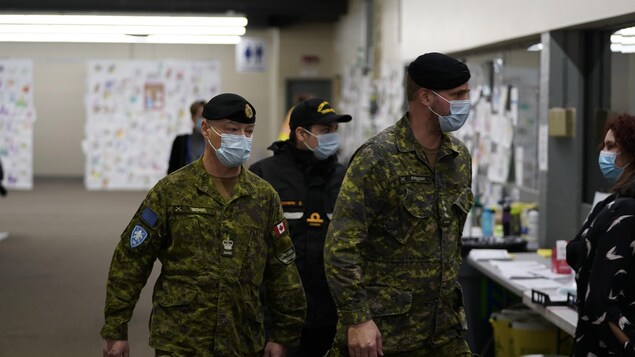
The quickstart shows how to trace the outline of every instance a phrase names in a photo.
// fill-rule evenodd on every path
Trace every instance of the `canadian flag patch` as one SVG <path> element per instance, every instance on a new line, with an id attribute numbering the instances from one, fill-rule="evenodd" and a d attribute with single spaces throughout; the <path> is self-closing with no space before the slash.
<path id="1" fill-rule="evenodd" d="M 288 229 L 288 227 L 286 219 L 284 219 L 278 223 L 273 227 L 273 231 L 276 237 L 277 238 L 286 233 Z"/>

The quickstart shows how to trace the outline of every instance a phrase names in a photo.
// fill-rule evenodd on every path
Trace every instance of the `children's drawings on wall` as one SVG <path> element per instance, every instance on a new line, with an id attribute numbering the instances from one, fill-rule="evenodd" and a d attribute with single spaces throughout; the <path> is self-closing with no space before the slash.
<path id="1" fill-rule="evenodd" d="M 339 156 L 341 161 L 347 162 L 361 144 L 371 137 L 399 120 L 404 113 L 403 109 L 404 93 L 404 70 L 385 68 L 379 79 L 372 79 L 372 73 L 365 73 L 360 66 L 350 66 L 347 72 L 342 75 L 342 83 L 341 96 L 338 106 L 338 112 L 349 114 L 354 118 L 351 122 L 340 126 L 339 131 L 344 139 L 341 144 Z"/>
<path id="2" fill-rule="evenodd" d="M 88 63 L 85 139 L 82 144 L 86 157 L 85 172 L 85 186 L 92 190 L 148 189 L 166 174 L 172 142 L 175 136 L 193 131 L 189 105 L 196 100 L 208 100 L 220 92 L 220 65 L 218 61 L 118 61 L 96 60 Z"/>
<path id="3" fill-rule="evenodd" d="M 33 61 L 28 59 L 1 59 L 0 64 L 0 160 L 3 166 L 4 176 L 3 184 L 10 189 L 32 189 L 33 185 L 33 126 L 36 119 L 36 113 L 33 98 Z"/>

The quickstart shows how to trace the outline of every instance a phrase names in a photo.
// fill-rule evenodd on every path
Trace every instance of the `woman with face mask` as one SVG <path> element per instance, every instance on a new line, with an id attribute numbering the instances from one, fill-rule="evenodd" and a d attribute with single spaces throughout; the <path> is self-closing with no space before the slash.
<path id="1" fill-rule="evenodd" d="M 599 167 L 605 178 L 613 183 L 611 195 L 595 206 L 576 237 L 567 245 L 567 261 L 576 272 L 578 320 L 575 337 L 574 356 L 635 356 L 635 283 L 635 166 L 633 162 L 635 158 L 635 116 L 624 114 L 606 122 L 605 135 L 598 158 Z"/>
<path id="2" fill-rule="evenodd" d="M 308 307 L 306 321 L 303 328 L 299 348 L 288 348 L 287 357 L 304 356 L 323 356 L 332 345 L 337 320 L 335 307 L 326 282 L 323 260 L 324 241 L 338 193 L 345 174 L 345 167 L 339 163 L 336 154 L 339 146 L 338 123 L 351 121 L 351 115 L 338 115 L 325 99 L 313 98 L 302 102 L 292 109 L 290 116 L 290 140 L 274 142 L 269 148 L 275 155 L 251 165 L 250 170 L 270 183 L 279 193 L 297 255 L 295 262 L 300 273 L 307 298 Z"/>

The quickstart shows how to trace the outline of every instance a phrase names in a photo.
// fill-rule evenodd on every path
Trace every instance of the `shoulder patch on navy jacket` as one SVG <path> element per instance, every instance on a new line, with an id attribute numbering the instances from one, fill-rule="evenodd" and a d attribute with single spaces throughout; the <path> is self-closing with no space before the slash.
<path id="1" fill-rule="evenodd" d="M 146 206 L 143 210 L 140 216 L 141 219 L 147 224 L 151 227 L 155 229 L 157 228 L 159 219 L 158 215 L 150 208 Z"/>

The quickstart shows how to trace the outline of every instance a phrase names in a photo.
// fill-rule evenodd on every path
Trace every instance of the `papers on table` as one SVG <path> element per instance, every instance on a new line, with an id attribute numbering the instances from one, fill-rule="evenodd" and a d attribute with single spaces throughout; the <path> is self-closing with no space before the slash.
<path id="1" fill-rule="evenodd" d="M 469 253 L 469 257 L 475 260 L 511 260 L 511 256 L 506 249 L 472 249 Z"/>
<path id="2" fill-rule="evenodd" d="M 535 278 L 540 277 L 533 273 L 535 270 L 539 270 L 546 269 L 546 266 L 537 262 L 531 261 L 491 261 L 490 264 L 494 266 L 500 270 L 501 275 L 508 279 L 520 279 Z"/>
<path id="3" fill-rule="evenodd" d="M 514 280 L 514 283 L 521 286 L 527 290 L 534 289 L 538 290 L 547 289 L 553 289 L 558 288 L 562 286 L 562 284 L 554 280 L 548 279 L 538 278 L 540 279 L 524 279 Z"/>
<path id="4" fill-rule="evenodd" d="M 561 287 L 570 279 L 570 275 L 553 273 L 547 266 L 539 262 L 522 260 L 518 261 L 512 260 L 513 256 L 509 254 L 507 250 L 503 249 L 474 249 L 469 252 L 469 257 L 474 260 L 481 261 L 487 260 L 489 264 L 496 268 L 499 273 L 503 278 L 511 280 L 517 285 L 526 290 L 534 289 L 538 290 L 551 289 L 557 289 Z M 566 300 L 566 293 L 563 298 Z M 554 298 L 561 299 L 558 297 L 554 296 Z"/>

